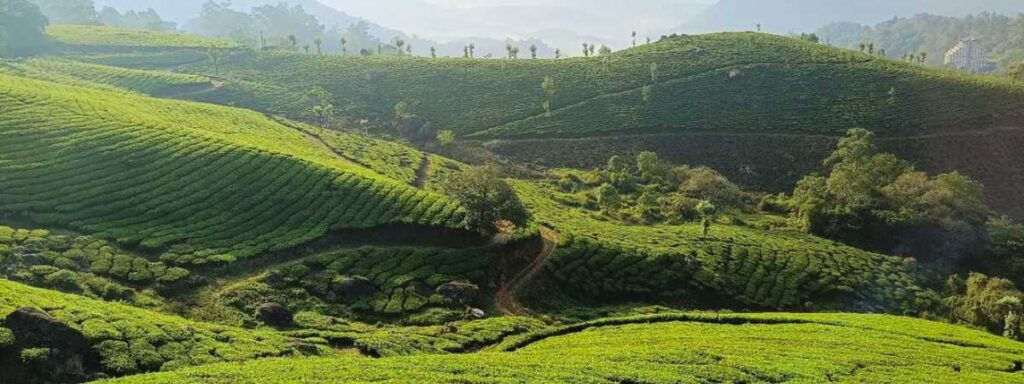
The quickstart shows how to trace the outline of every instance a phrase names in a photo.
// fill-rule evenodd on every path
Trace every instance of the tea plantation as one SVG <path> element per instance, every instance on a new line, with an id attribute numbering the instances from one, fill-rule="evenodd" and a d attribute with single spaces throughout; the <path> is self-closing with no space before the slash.
<path id="1" fill-rule="evenodd" d="M 185 102 L 170 101 L 28 79 L 0 73 L 0 212 L 23 217 L 43 224 L 74 229 L 115 241 L 120 245 L 158 254 L 161 260 L 176 265 L 228 262 L 310 243 L 334 229 L 371 227 L 389 223 L 407 223 L 441 227 L 457 227 L 461 220 L 457 205 L 444 197 L 397 182 L 315 146 L 303 134 L 254 112 Z"/>
<path id="2" fill-rule="evenodd" d="M 668 383 L 691 382 L 807 383 L 828 382 L 899 383 L 994 382 L 1022 382 L 1020 367 L 1024 349 L 1019 344 L 975 331 L 925 321 L 874 315 L 789 315 L 785 314 L 749 315 L 680 314 L 607 320 L 603 322 L 558 332 L 521 345 L 512 352 L 488 351 L 466 355 L 397 357 L 377 359 L 350 357 L 302 359 L 275 359 L 237 364 L 222 364 L 158 374 L 133 377 L 115 381 L 119 383 L 202 383 L 226 381 L 242 383 L 328 382 L 389 383 L 458 382 L 469 383 L 596 383 L 621 382 Z"/>
<path id="3" fill-rule="evenodd" d="M 699 224 L 673 225 L 629 225 L 600 219 L 579 209 L 561 203 L 551 197 L 557 195 L 552 184 L 524 182 L 514 184 L 525 202 L 535 213 L 536 219 L 561 232 L 562 241 L 547 265 L 562 291 L 583 299 L 607 299 L 618 297 L 703 297 L 711 301 L 732 300 L 757 307 L 786 308 L 844 307 L 876 311 L 896 311 L 913 302 L 920 291 L 911 273 L 899 258 L 870 253 L 829 241 L 797 233 L 770 232 L 733 225 L 713 225 L 708 237 L 704 237 Z"/>
<path id="4" fill-rule="evenodd" d="M 181 33 L 161 32 L 142 29 L 128 29 L 98 25 L 78 25 L 56 24 L 46 28 L 46 34 L 58 43 L 71 50 L 98 51 L 108 50 L 121 51 L 129 51 L 135 49 L 167 50 L 184 49 L 206 49 L 212 47 L 224 49 L 238 49 L 242 47 L 240 44 L 227 40 L 204 38 Z"/>

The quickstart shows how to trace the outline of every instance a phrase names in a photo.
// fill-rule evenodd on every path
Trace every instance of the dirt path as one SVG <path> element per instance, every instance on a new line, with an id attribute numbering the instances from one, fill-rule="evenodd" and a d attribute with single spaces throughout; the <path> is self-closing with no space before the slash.
<path id="1" fill-rule="evenodd" d="M 431 155 L 424 153 L 420 164 L 416 172 L 416 177 L 412 185 L 417 188 L 423 189 L 427 184 L 429 180 L 430 172 L 432 166 Z"/>
<path id="2" fill-rule="evenodd" d="M 523 306 L 515 296 L 518 289 L 531 280 L 536 274 L 540 272 L 551 255 L 557 250 L 557 246 L 560 239 L 560 234 L 553 229 L 546 227 L 541 227 L 541 235 L 544 243 L 541 251 L 528 266 L 511 279 L 501 286 L 495 296 L 495 304 L 498 310 L 507 316 L 528 315 L 528 309 Z"/>

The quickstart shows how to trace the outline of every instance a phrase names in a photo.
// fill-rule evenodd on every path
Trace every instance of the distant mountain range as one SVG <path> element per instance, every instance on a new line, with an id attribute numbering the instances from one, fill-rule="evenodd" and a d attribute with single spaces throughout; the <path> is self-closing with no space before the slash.
<path id="1" fill-rule="evenodd" d="M 897 17 L 908 17 L 920 13 L 950 16 L 960 16 L 988 11 L 1014 15 L 1024 11 L 1024 0 L 977 0 L 971 1 L 953 0 L 751 0 L 722 0 L 708 8 L 678 28 L 685 33 L 699 33 L 721 31 L 754 30 L 759 23 L 764 31 L 778 33 L 814 31 L 821 26 L 832 22 L 845 21 L 873 24 Z"/>

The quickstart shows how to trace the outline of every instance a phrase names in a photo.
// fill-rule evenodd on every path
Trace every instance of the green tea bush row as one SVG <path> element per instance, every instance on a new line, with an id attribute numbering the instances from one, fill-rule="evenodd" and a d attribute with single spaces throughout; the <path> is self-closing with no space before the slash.
<path id="1" fill-rule="evenodd" d="M 64 84 L 86 86 L 98 86 L 107 89 L 119 89 L 149 94 L 157 94 L 171 92 L 178 89 L 212 86 L 209 79 L 199 76 L 169 72 L 119 68 L 58 59 L 29 59 L 31 60 L 4 62 L 0 63 L 0 72 L 8 73 L 13 75 L 35 79 L 60 82 Z"/>
<path id="2" fill-rule="evenodd" d="M 66 227 L 115 241 L 121 246 L 157 252 L 168 265 L 222 263 L 295 247 L 318 239 L 332 229 L 365 228 L 394 223 L 408 223 L 442 227 L 458 227 L 462 221 L 458 204 L 437 194 L 410 187 L 355 164 L 342 162 L 313 144 L 299 132 L 253 112 L 201 104 L 153 99 L 135 95 L 69 86 L 0 74 L 0 149 L 4 154 L 0 169 L 0 212 L 25 216 L 45 225 Z"/>

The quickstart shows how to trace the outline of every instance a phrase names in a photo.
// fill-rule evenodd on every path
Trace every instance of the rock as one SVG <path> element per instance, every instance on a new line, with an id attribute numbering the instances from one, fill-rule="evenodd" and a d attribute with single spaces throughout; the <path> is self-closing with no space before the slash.
<path id="1" fill-rule="evenodd" d="M 41 349 L 48 350 L 47 357 L 36 362 L 44 362 L 43 366 L 32 366 L 12 367 L 7 361 L 3 365 L 12 372 L 12 378 L 24 374 L 37 377 L 43 377 L 52 382 L 80 382 L 94 379 L 101 370 L 100 357 L 92 348 L 91 343 L 83 334 L 37 308 L 23 307 L 11 313 L 4 319 L 4 327 L 8 328 L 14 336 L 16 350 Z"/>
<path id="2" fill-rule="evenodd" d="M 346 298 L 351 300 L 364 298 L 372 295 L 377 292 L 377 288 L 366 278 L 361 276 L 344 276 L 335 279 L 336 290 Z"/>
<path id="3" fill-rule="evenodd" d="M 485 312 L 481 309 L 477 308 L 470 308 L 468 312 L 468 314 L 472 317 L 476 319 L 481 319 L 485 317 L 487 317 L 486 316 Z"/>
<path id="4" fill-rule="evenodd" d="M 477 285 L 463 281 L 453 281 L 440 285 L 434 292 L 443 296 L 445 304 L 449 306 L 462 305 L 473 301 L 476 297 L 479 291 L 479 287 Z"/>
<path id="5" fill-rule="evenodd" d="M 257 309 L 256 318 L 266 324 L 275 327 L 283 327 L 291 325 L 293 322 L 293 314 L 285 307 L 279 303 L 269 302 L 262 305 Z"/>

